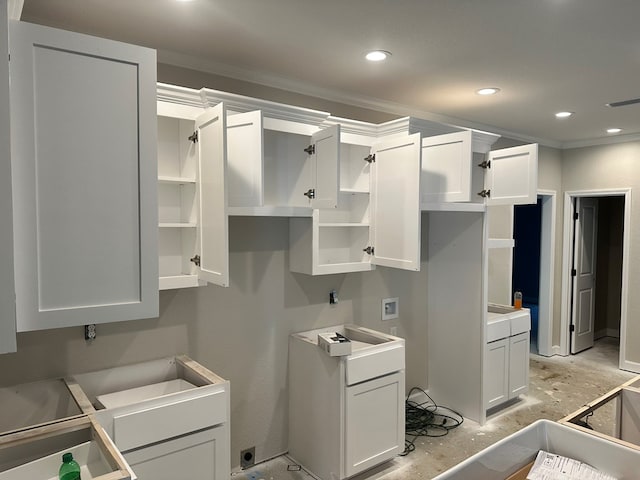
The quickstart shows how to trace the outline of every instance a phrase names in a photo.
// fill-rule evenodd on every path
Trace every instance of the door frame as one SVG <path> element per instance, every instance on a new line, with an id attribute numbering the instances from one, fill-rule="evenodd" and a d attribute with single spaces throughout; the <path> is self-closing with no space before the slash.
<path id="1" fill-rule="evenodd" d="M 538 354 L 544 356 L 551 356 L 555 353 L 552 346 L 554 309 L 554 296 L 555 262 L 557 195 L 556 190 L 543 190 L 539 189 L 537 193 L 542 199 L 541 232 L 540 257 L 540 274 L 538 313 L 538 330 L 537 334 Z"/>
<path id="2" fill-rule="evenodd" d="M 622 188 L 620 189 L 608 189 L 565 191 L 564 196 L 563 246 L 562 269 L 562 286 L 561 309 L 560 340 L 559 350 L 560 355 L 569 355 L 570 349 L 569 327 L 571 315 L 571 278 L 570 273 L 573 256 L 572 249 L 572 240 L 574 231 L 573 212 L 573 199 L 579 197 L 597 197 L 624 196 L 623 254 L 622 263 L 621 306 L 620 333 L 619 369 L 639 372 L 640 364 L 626 361 L 626 344 L 628 292 L 629 276 L 631 208 L 631 188 Z"/>

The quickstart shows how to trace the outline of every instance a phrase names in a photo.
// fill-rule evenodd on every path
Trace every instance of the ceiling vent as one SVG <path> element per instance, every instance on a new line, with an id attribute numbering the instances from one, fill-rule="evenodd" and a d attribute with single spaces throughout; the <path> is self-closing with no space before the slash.
<path id="1" fill-rule="evenodd" d="M 607 103 L 606 105 L 610 107 L 618 107 L 636 104 L 640 103 L 640 98 L 635 98 L 637 99 L 633 99 L 615 102 Z"/>

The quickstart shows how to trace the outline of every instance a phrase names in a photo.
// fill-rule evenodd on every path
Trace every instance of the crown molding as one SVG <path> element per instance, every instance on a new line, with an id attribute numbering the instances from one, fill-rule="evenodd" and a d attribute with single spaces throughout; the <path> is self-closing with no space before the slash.
<path id="1" fill-rule="evenodd" d="M 625 143 L 640 141 L 640 134 L 625 134 L 621 135 L 617 135 L 576 141 L 563 143 L 561 149 L 567 149 L 579 148 L 603 145 L 607 145 Z"/>

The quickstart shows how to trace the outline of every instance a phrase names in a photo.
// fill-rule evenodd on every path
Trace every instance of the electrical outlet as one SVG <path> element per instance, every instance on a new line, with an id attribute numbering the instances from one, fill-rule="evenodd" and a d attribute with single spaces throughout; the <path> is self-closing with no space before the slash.
<path id="1" fill-rule="evenodd" d="M 241 451 L 241 468 L 244 469 L 251 467 L 255 464 L 255 447 L 251 447 Z"/>
<path id="2" fill-rule="evenodd" d="M 388 298 L 382 300 L 382 320 L 388 320 L 398 318 L 399 314 L 399 301 L 398 296 L 394 298 Z"/>
<path id="3" fill-rule="evenodd" d="M 84 326 L 85 336 L 85 340 L 86 340 L 90 341 L 95 339 L 97 335 L 96 325 L 94 324 L 89 324 Z"/>
<path id="4" fill-rule="evenodd" d="M 334 289 L 329 292 L 329 303 L 332 305 L 334 305 L 338 303 L 338 298 L 337 291 Z"/>

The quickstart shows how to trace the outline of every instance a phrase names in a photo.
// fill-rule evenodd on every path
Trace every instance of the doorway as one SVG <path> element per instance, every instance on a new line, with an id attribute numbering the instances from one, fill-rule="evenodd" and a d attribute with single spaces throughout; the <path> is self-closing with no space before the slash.
<path id="1" fill-rule="evenodd" d="M 523 292 L 523 306 L 529 308 L 531 313 L 531 352 L 545 356 L 550 356 L 554 354 L 552 343 L 554 272 L 556 207 L 556 191 L 539 190 L 536 205 L 514 205 L 514 224 L 513 235 L 514 241 L 512 283 L 513 290 Z"/>
<path id="2" fill-rule="evenodd" d="M 590 348 L 597 339 L 607 338 L 610 343 L 614 338 L 619 346 L 619 368 L 634 370 L 626 365 L 625 346 L 626 316 L 630 209 L 630 190 L 566 192 L 565 200 L 562 288 L 561 355 L 576 354 Z"/>

